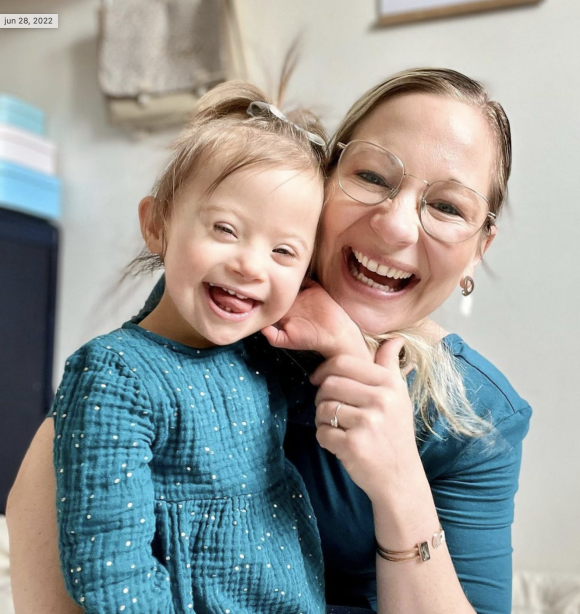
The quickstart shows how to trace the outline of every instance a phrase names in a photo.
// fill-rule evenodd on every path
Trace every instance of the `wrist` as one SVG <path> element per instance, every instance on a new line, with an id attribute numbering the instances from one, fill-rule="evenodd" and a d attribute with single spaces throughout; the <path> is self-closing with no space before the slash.
<path id="1" fill-rule="evenodd" d="M 390 562 L 403 562 L 417 559 L 424 563 L 431 559 L 431 552 L 438 549 L 446 540 L 445 533 L 440 524 L 438 529 L 426 539 L 421 538 L 417 543 L 410 548 L 403 550 L 393 550 L 386 548 L 376 540 L 376 552 L 381 558 Z"/>
<path id="2" fill-rule="evenodd" d="M 345 354 L 366 360 L 374 361 L 374 357 L 366 344 L 363 337 L 358 328 L 351 321 L 351 325 L 354 326 L 354 330 L 349 330 L 333 336 L 333 342 L 328 349 L 328 355 L 324 355 L 326 359 L 340 354 Z"/>
<path id="3" fill-rule="evenodd" d="M 433 534 L 439 526 L 439 520 L 428 480 L 421 464 L 419 469 L 414 468 L 408 471 L 398 480 L 398 484 L 391 482 L 387 487 L 382 489 L 379 495 L 371 498 L 374 518 L 376 540 L 382 545 L 393 550 L 404 550 Z"/>

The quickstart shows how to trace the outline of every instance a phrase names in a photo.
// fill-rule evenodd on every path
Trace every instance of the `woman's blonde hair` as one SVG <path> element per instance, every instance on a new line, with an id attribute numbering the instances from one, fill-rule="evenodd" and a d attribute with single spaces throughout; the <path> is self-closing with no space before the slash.
<path id="1" fill-rule="evenodd" d="M 250 116 L 247 111 L 252 102 L 260 102 L 269 105 L 274 103 L 262 90 L 246 82 L 230 81 L 215 87 L 198 101 L 190 123 L 173 144 L 173 156 L 155 183 L 151 192 L 154 202 L 152 221 L 165 231 L 171 216 L 175 199 L 186 184 L 191 181 L 204 166 L 216 158 L 222 162 L 217 176 L 209 187 L 209 193 L 216 189 L 228 176 L 242 169 L 252 167 L 292 169 L 301 172 L 310 172 L 324 180 L 325 149 L 313 141 L 313 134 L 325 141 L 325 132 L 317 118 L 309 111 L 301 109 L 288 113 L 286 121 L 267 111 Z M 154 254 L 144 248 L 139 256 L 129 265 L 126 275 L 163 268 L 163 255 Z M 281 84 L 280 96 L 284 88 Z"/>
<path id="2" fill-rule="evenodd" d="M 512 157 L 510 124 L 504 110 L 498 102 L 491 100 L 481 84 L 458 72 L 449 69 L 417 68 L 400 72 L 370 90 L 354 103 L 334 135 L 329 148 L 326 172 L 329 177 L 336 168 L 341 150 L 337 144 L 349 142 L 360 124 L 381 104 L 397 96 L 412 93 L 430 93 L 455 99 L 479 109 L 487 121 L 495 141 L 496 152 L 489 197 L 490 211 L 498 215 L 507 196 L 507 184 L 511 171 Z M 487 416 L 478 416 L 467 399 L 463 377 L 458 363 L 443 342 L 433 344 L 419 329 L 407 329 L 379 335 L 364 334 L 368 346 L 375 351 L 381 343 L 398 336 L 405 337 L 405 351 L 400 363 L 403 369 L 409 365 L 414 366 L 410 391 L 416 414 L 416 432 L 418 436 L 427 431 L 433 433 L 435 421 L 440 418 L 447 431 L 458 436 L 482 436 L 489 432 L 491 427 Z"/>

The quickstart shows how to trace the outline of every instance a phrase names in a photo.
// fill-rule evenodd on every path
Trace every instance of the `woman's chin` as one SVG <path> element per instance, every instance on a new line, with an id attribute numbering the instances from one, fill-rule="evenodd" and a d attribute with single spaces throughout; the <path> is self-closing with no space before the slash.
<path id="1" fill-rule="evenodd" d="M 339 301 L 343 308 L 360 329 L 367 333 L 377 335 L 411 326 L 411 323 L 405 318 L 401 318 L 399 314 L 390 314 L 359 302 L 351 299 Z"/>

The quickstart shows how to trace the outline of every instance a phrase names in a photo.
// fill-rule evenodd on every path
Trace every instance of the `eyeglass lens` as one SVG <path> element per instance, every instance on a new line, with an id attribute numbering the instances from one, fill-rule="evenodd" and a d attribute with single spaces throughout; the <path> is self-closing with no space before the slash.
<path id="1" fill-rule="evenodd" d="M 424 190 L 420 203 L 420 217 L 424 230 L 434 237 L 447 242 L 457 242 L 465 240 L 476 234 L 485 222 L 489 210 L 487 201 L 475 191 L 459 183 L 452 181 L 436 181 Z M 352 141 L 343 149 L 338 165 L 338 174 L 340 185 L 344 192 L 356 201 L 371 205 L 377 204 L 394 197 L 405 176 L 405 172 L 402 162 L 392 153 L 376 145 L 362 141 Z"/>

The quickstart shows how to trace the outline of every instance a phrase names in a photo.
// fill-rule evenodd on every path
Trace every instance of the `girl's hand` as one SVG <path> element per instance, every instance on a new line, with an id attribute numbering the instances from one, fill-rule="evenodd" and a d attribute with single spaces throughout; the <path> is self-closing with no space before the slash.
<path id="1" fill-rule="evenodd" d="M 413 410 L 405 381 L 399 368 L 399 353 L 404 343 L 403 339 L 398 338 L 384 343 L 377 352 L 375 364 L 347 355 L 336 356 L 322 364 L 311 377 L 311 382 L 319 387 L 315 402 L 317 408 L 316 415 L 317 438 L 320 445 L 337 456 L 352 479 L 374 501 L 405 487 L 406 480 L 420 460 L 415 440 Z M 330 426 L 336 412 L 338 428 Z"/>
<path id="2" fill-rule="evenodd" d="M 343 310 L 317 282 L 307 279 L 302 290 L 297 297 L 290 310 L 277 325 L 264 328 L 262 332 L 272 346 L 294 350 L 316 351 L 326 358 L 344 353 L 371 360 L 371 355 L 357 326 Z"/>

